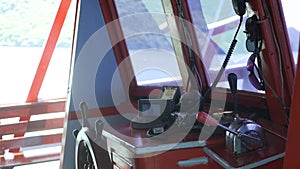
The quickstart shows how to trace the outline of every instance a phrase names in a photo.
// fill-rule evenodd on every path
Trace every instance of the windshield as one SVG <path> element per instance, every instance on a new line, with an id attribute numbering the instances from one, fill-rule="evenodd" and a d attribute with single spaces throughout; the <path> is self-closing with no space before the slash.
<path id="1" fill-rule="evenodd" d="M 212 0 L 188 0 L 189 9 L 191 13 L 192 21 L 195 27 L 197 39 L 202 56 L 202 60 L 208 71 L 208 78 L 212 84 L 221 67 L 239 23 L 239 16 L 236 15 L 233 9 L 232 4 L 226 1 Z M 247 64 L 247 61 L 251 54 L 247 51 L 245 46 L 246 36 L 243 32 L 245 28 L 244 24 L 246 19 L 244 17 L 244 22 L 237 37 L 238 42 L 236 46 L 229 62 L 227 66 L 224 74 L 217 86 L 220 87 L 229 88 L 229 85 L 227 81 L 227 75 L 230 73 L 236 73 L 238 80 L 238 89 L 241 90 L 257 92 L 257 89 L 254 88 L 249 81 L 248 78 L 249 73 L 246 68 Z"/>
<path id="2" fill-rule="evenodd" d="M 126 0 L 115 0 L 116 7 L 127 47 L 129 53 L 129 57 L 132 64 L 135 76 L 138 86 L 161 86 L 175 82 L 178 85 L 182 85 L 181 76 L 169 32 L 167 21 L 165 15 L 161 0 L 136 0 L 132 1 Z"/>

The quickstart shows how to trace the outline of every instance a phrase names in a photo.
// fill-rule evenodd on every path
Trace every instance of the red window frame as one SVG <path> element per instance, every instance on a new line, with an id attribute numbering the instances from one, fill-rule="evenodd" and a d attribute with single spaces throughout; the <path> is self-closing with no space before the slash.
<path id="1" fill-rule="evenodd" d="M 263 50 L 263 73 L 271 86 L 279 96 L 285 100 L 286 106 L 285 108 L 281 107 L 278 101 L 273 94 L 268 86 L 266 89 L 266 94 L 262 94 L 244 91 L 238 91 L 238 104 L 259 108 L 267 109 L 270 113 L 272 120 L 281 124 L 286 124 L 284 114 L 283 112 L 290 106 L 291 100 L 291 94 L 293 86 L 294 74 L 294 66 L 291 49 L 289 44 L 286 27 L 284 22 L 284 18 L 280 0 L 272 1 L 267 1 L 268 8 L 271 9 L 271 16 L 266 16 L 262 7 L 261 0 L 255 0 L 250 2 L 251 5 L 261 18 L 265 18 L 271 20 L 276 23 L 275 30 L 275 35 L 277 39 L 279 39 L 280 56 L 279 55 L 274 43 L 274 37 L 270 31 L 270 26 L 267 24 L 262 24 L 263 38 L 266 43 L 266 46 Z M 160 87 L 156 86 L 152 87 L 146 86 L 138 86 L 136 81 L 131 63 L 121 64 L 123 65 L 119 69 L 123 83 L 125 89 L 130 89 L 128 94 L 131 99 L 148 96 L 151 91 Z M 99 0 L 103 15 L 106 23 L 110 23 L 118 19 L 118 15 L 114 1 Z M 129 55 L 125 40 L 122 40 L 112 47 L 118 64 L 125 60 Z M 209 88 L 206 71 L 201 60 L 197 57 L 195 65 L 199 73 L 202 84 L 202 94 Z M 123 36 L 120 23 L 117 20 L 108 30 L 111 40 L 122 39 Z M 275 61 L 273 57 L 277 57 L 281 57 L 283 64 L 283 70 L 284 82 L 286 87 L 284 96 L 281 95 L 281 84 L 278 69 L 280 65 L 278 61 Z M 198 48 L 195 32 L 192 27 L 188 27 L 193 45 L 193 49 L 198 57 L 200 56 L 200 52 Z M 183 7 L 184 19 L 192 23 L 191 15 L 188 6 L 187 0 L 182 0 L 181 2 Z M 179 16 L 178 7 L 175 1 L 170 1 L 174 15 Z M 183 50 L 186 61 L 189 63 L 189 56 L 188 47 L 182 43 Z M 183 28 L 177 22 L 177 28 L 179 32 L 183 32 Z M 227 90 L 227 100 L 230 101 L 232 100 L 229 90 Z M 214 95 L 218 95 L 218 93 L 224 94 L 224 91 L 219 91 L 217 89 Z M 186 39 L 182 33 L 181 36 L 183 43 Z"/>
<path id="2" fill-rule="evenodd" d="M 129 94 L 128 92 L 129 97 L 133 99 L 136 98 L 145 97 L 149 95 L 150 93 L 159 95 L 159 93 L 152 93 L 159 90 L 153 90 L 156 89 L 160 89 L 162 86 L 138 86 L 134 74 L 132 64 L 126 60 L 126 63 L 121 64 L 129 55 L 128 49 L 125 40 L 120 40 L 117 44 L 113 45 L 113 49 L 121 76 L 122 80 L 125 90 L 129 88 Z M 111 1 L 99 0 L 100 5 L 101 7 L 105 22 L 110 24 L 108 30 L 112 43 L 119 39 L 124 39 L 120 23 L 117 19 L 119 18 L 116 7 L 115 2 Z M 204 69 L 201 61 L 197 59 L 196 63 L 197 69 L 202 69 L 199 71 L 200 77 L 203 87 L 202 89 L 207 89 L 208 85 Z M 182 43 L 182 47 L 186 62 L 188 61 L 187 65 L 189 66 L 189 56 L 188 47 Z M 169 1 L 172 5 L 175 16 L 179 16 L 178 11 L 174 4 L 173 5 L 174 1 Z M 179 33 L 182 30 L 181 26 L 179 28 L 180 23 L 177 23 Z M 183 43 L 185 40 L 184 34 L 180 34 L 182 39 Z M 195 49 L 194 49 L 194 51 L 200 51 Z"/>

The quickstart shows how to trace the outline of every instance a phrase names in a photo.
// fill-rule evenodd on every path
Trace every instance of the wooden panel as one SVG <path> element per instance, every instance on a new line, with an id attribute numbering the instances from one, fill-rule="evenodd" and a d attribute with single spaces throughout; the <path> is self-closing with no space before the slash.
<path id="1" fill-rule="evenodd" d="M 16 134 L 20 133 L 36 131 L 47 130 L 51 129 L 62 128 L 63 126 L 64 118 L 55 118 L 57 119 L 53 119 L 36 121 L 25 122 L 25 121 L 13 124 L 4 125 L 0 125 L 0 130 L 2 135 L 9 134 Z"/>

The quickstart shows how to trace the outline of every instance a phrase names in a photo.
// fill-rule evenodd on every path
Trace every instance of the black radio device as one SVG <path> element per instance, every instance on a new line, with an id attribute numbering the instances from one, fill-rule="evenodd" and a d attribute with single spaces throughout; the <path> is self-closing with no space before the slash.
<path id="1" fill-rule="evenodd" d="M 158 99 L 139 99 L 138 102 L 138 114 L 136 118 L 131 121 L 131 127 L 135 129 L 147 129 L 151 130 L 152 134 L 154 135 L 159 134 L 167 130 L 173 123 L 176 119 L 176 115 L 172 113 L 176 112 L 176 108 L 181 96 L 180 88 L 177 86 L 164 86 L 162 91 L 163 91 L 160 98 Z"/>

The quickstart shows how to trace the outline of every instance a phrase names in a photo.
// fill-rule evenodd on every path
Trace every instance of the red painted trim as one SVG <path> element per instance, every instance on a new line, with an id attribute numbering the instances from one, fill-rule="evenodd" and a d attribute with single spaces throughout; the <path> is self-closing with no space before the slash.
<path id="1" fill-rule="evenodd" d="M 278 41 L 283 66 L 282 70 L 284 79 L 284 86 L 285 92 L 284 98 L 286 106 L 289 108 L 291 103 L 291 96 L 292 84 L 294 79 L 293 58 L 289 44 L 289 41 L 287 37 L 287 32 L 284 21 L 282 9 L 280 2 L 280 0 L 272 1 L 265 0 L 269 10 L 271 16 L 267 16 L 263 8 L 263 1 L 259 0 L 249 2 L 256 12 L 257 11 L 260 19 L 266 19 L 261 24 L 262 31 L 265 47 L 263 50 L 263 57 L 262 61 L 263 73 L 270 85 L 282 99 L 281 89 L 282 85 L 281 86 L 280 74 L 279 70 L 280 66 L 278 59 L 279 55 L 274 38 L 272 34 L 272 29 L 270 25 L 272 19 L 274 26 L 275 35 Z M 266 87 L 266 94 L 271 120 L 280 124 L 285 125 L 286 123 L 285 114 L 283 109 L 280 104 L 271 91 L 269 87 Z"/>
<path id="2" fill-rule="evenodd" d="M 300 159 L 299 161 L 300 153 L 300 145 L 299 143 L 300 137 L 299 133 L 300 125 L 299 121 L 300 117 L 300 106 L 299 102 L 300 98 L 300 65 L 298 62 L 296 78 L 295 80 L 293 94 L 291 108 L 290 121 L 288 131 L 288 136 L 286 148 L 286 154 L 284 162 L 284 169 L 289 169 L 300 168 Z M 299 48 L 298 59 L 300 56 L 300 46 L 299 44 Z"/>

